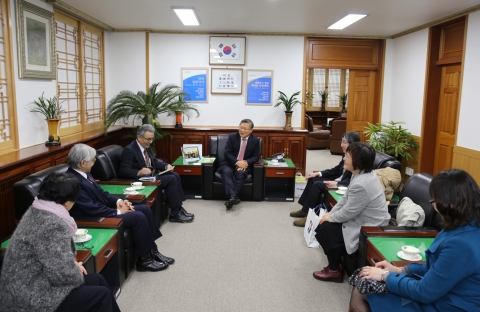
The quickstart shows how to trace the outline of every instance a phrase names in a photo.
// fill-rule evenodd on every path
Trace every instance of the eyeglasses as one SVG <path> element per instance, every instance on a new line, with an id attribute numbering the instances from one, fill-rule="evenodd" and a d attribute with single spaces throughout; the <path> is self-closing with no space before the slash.
<path id="1" fill-rule="evenodd" d="M 435 204 L 435 200 L 431 199 L 433 200 L 429 200 L 429 203 L 433 205 L 434 202 Z"/>
<path id="2" fill-rule="evenodd" d="M 150 142 L 154 141 L 154 138 L 147 138 L 143 136 L 142 137 L 142 138 Z"/>
<path id="3" fill-rule="evenodd" d="M 240 127 L 239 130 L 244 131 L 249 131 L 252 129 L 248 129 Z"/>
<path id="4" fill-rule="evenodd" d="M 343 141 L 342 139 L 341 144 L 349 144 L 348 141 Z"/>

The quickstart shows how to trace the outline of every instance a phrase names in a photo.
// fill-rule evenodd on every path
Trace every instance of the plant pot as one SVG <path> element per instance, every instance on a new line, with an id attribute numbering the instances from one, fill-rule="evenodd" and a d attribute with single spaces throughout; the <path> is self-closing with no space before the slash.
<path id="1" fill-rule="evenodd" d="M 292 112 L 285 111 L 286 119 L 284 130 L 292 130 L 291 122 L 292 116 Z"/>
<path id="2" fill-rule="evenodd" d="M 182 123 L 182 116 L 183 116 L 182 112 L 176 112 L 176 121 L 175 128 L 183 128 Z"/>
<path id="3" fill-rule="evenodd" d="M 60 145 L 59 128 L 60 119 L 47 119 L 48 131 L 48 141 L 44 144 L 49 145 Z"/>
<path id="4" fill-rule="evenodd" d="M 345 109 L 346 105 L 346 102 L 342 102 L 342 109 L 341 113 L 346 113 L 346 107 Z"/>
<path id="5" fill-rule="evenodd" d="M 321 107 L 321 111 L 325 111 L 325 102 L 327 102 L 322 100 L 321 102 L 322 106 Z"/>

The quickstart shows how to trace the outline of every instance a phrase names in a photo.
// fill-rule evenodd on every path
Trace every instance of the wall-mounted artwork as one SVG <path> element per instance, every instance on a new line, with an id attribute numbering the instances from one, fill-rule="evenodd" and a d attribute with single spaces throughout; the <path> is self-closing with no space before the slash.
<path id="1" fill-rule="evenodd" d="M 254 70 L 246 69 L 246 90 L 247 94 L 246 99 L 246 104 L 263 105 L 271 105 L 272 97 L 273 74 L 273 70 Z"/>
<path id="2" fill-rule="evenodd" d="M 16 0 L 17 22 L 17 40 L 19 55 L 19 78 L 27 78 L 56 79 L 56 71 L 55 54 L 53 13 L 23 0 Z"/>
<path id="3" fill-rule="evenodd" d="M 210 36 L 209 53 L 209 64 L 214 65 L 219 65 L 223 64 L 228 65 L 245 65 L 245 53 L 246 37 L 216 36 Z"/>
<path id="4" fill-rule="evenodd" d="M 184 100 L 188 102 L 208 102 L 208 84 L 207 86 L 208 78 L 208 68 L 181 68 L 182 85 L 183 91 L 189 95 L 185 96 Z"/>
<path id="5" fill-rule="evenodd" d="M 211 94 L 242 94 L 242 83 L 243 69 L 219 68 L 211 68 Z"/>

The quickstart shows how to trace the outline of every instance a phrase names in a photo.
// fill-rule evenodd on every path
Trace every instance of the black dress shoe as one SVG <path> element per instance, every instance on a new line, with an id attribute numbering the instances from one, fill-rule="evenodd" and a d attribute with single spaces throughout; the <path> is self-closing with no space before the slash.
<path id="1" fill-rule="evenodd" d="M 236 205 L 240 203 L 242 201 L 236 196 L 232 195 L 229 200 L 229 201 L 232 205 Z"/>
<path id="2" fill-rule="evenodd" d="M 177 216 L 174 216 L 170 215 L 169 217 L 169 221 L 171 222 L 184 223 L 188 223 L 193 222 L 193 218 L 192 217 L 188 217 L 184 215 L 184 214 L 180 212 Z"/>
<path id="3" fill-rule="evenodd" d="M 189 213 L 182 207 L 180 211 L 181 214 L 182 212 L 184 216 L 194 218 L 194 214 L 190 213 Z"/>
<path id="4" fill-rule="evenodd" d="M 151 271 L 155 272 L 156 271 L 160 271 L 166 269 L 169 265 L 169 264 L 165 262 L 161 262 L 155 261 L 148 253 L 148 255 L 141 258 L 137 261 L 136 266 L 137 271 Z"/>
<path id="5" fill-rule="evenodd" d="M 230 203 L 230 200 L 229 200 L 224 203 L 226 207 L 227 210 L 231 209 L 233 207 L 233 203 Z"/>
<path id="6" fill-rule="evenodd" d="M 151 254 L 152 254 L 153 259 L 157 261 L 157 262 L 168 263 L 169 265 L 174 263 L 175 261 L 173 258 L 167 257 L 163 255 L 157 250 L 152 250 Z"/>

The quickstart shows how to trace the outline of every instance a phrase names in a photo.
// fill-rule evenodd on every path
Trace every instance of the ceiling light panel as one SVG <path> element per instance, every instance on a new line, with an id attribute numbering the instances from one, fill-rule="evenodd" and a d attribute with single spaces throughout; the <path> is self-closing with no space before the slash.
<path id="1" fill-rule="evenodd" d="M 362 14 L 349 14 L 343 18 L 335 23 L 328 27 L 328 29 L 336 29 L 340 30 L 345 28 L 350 25 L 367 16 L 368 15 Z"/>
<path id="2" fill-rule="evenodd" d="M 171 7 L 171 8 L 177 15 L 181 21 L 185 26 L 199 26 L 199 23 L 200 24 L 194 9 L 193 7 Z"/>

